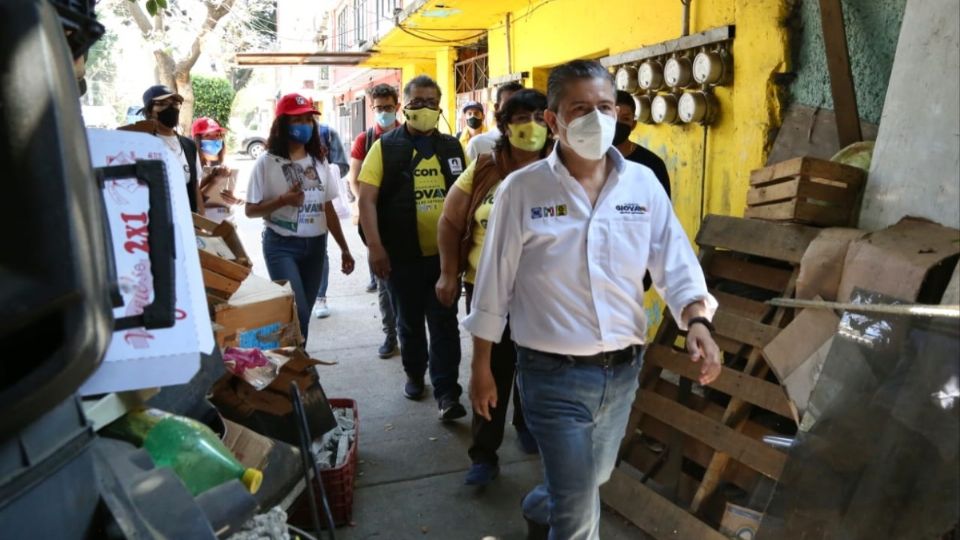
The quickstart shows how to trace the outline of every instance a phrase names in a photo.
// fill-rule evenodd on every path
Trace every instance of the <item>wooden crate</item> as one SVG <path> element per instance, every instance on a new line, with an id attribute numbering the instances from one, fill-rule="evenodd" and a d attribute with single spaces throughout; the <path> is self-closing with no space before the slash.
<path id="1" fill-rule="evenodd" d="M 867 174 L 860 168 L 808 157 L 800 157 L 756 170 L 751 175 L 745 217 L 775 221 L 786 221 L 821 226 L 842 226 L 855 225 L 858 218 L 860 201 Z"/>
<path id="2" fill-rule="evenodd" d="M 240 241 L 234 225 L 228 222 L 217 223 L 195 213 L 193 217 L 195 232 L 198 238 L 207 237 L 217 237 L 223 240 L 234 256 L 235 260 L 229 260 L 211 253 L 203 249 L 198 249 L 204 284 L 208 294 L 220 300 L 226 300 L 239 288 L 241 283 L 248 277 L 252 270 L 252 265 Z"/>
<path id="3" fill-rule="evenodd" d="M 821 230 L 801 225 L 708 215 L 697 237 L 702 265 L 709 287 L 721 306 L 714 318 L 716 339 L 726 358 L 720 377 L 708 387 L 697 386 L 698 366 L 691 363 L 680 342 L 684 336 L 667 312 L 656 338 L 649 344 L 618 465 L 610 481 L 601 488 L 602 500 L 655 538 L 691 538 L 720 540 L 725 537 L 717 530 L 724 510 L 726 488 L 750 495 L 777 481 L 786 464 L 787 454 L 762 442 L 763 435 L 794 435 L 793 408 L 781 386 L 769 374 L 761 351 L 788 321 L 791 311 L 767 305 L 764 299 L 792 295 L 802 254 Z"/>

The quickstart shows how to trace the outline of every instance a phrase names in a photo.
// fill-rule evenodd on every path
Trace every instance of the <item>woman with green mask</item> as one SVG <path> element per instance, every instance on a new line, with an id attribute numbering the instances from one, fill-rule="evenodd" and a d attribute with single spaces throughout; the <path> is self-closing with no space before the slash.
<path id="1" fill-rule="evenodd" d="M 553 145 L 542 114 L 547 107 L 547 97 L 539 91 L 526 89 L 517 92 L 499 110 L 496 117 L 501 136 L 492 152 L 478 156 L 457 180 L 445 199 L 438 235 L 441 264 L 441 276 L 436 285 L 436 294 L 441 303 L 451 306 L 459 297 L 461 273 L 465 283 L 467 312 L 470 312 L 473 284 L 482 250 L 488 218 L 492 209 L 497 188 L 508 174 L 547 156 Z M 516 354 L 508 325 L 499 343 L 494 344 L 489 368 L 474 366 L 471 382 L 479 377 L 492 378 L 497 388 L 497 405 L 491 409 L 489 419 L 474 412 L 472 427 L 473 441 L 469 451 L 472 464 L 464 483 L 483 487 L 499 474 L 497 451 L 503 439 L 506 412 L 514 383 Z M 526 453 L 537 453 L 537 444 L 525 426 L 518 394 L 514 391 L 514 425 L 517 430 L 519 443 Z"/>

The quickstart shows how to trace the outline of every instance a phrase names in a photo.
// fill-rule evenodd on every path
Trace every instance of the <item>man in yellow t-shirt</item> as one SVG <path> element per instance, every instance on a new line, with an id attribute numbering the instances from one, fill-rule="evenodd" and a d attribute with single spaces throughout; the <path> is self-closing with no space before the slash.
<path id="1" fill-rule="evenodd" d="M 434 285 L 441 275 L 437 243 L 438 224 L 447 191 L 463 171 L 465 161 L 462 146 L 454 137 L 436 132 L 441 93 L 437 83 L 427 76 L 417 76 L 404 87 L 404 125 L 385 134 L 374 143 L 363 162 L 359 175 L 359 207 L 361 230 L 368 247 L 371 266 L 378 277 L 387 280 L 389 291 L 395 301 L 402 361 L 407 377 L 404 394 L 408 399 L 421 399 L 425 390 L 424 378 L 428 368 L 441 420 L 448 421 L 464 417 L 467 412 L 460 402 L 462 391 L 458 378 L 461 354 L 456 305 L 448 307 L 441 304 L 434 293 Z M 424 322 L 430 331 L 428 346 Z"/>

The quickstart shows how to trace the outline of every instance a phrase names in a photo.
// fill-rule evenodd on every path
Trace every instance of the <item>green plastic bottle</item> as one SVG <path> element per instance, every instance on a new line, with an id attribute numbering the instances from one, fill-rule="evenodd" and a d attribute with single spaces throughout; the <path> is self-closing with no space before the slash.
<path id="1" fill-rule="evenodd" d="M 154 409 L 146 409 L 131 412 L 105 428 L 105 434 L 123 439 L 141 445 L 149 454 L 158 467 L 171 467 L 194 496 L 232 479 L 239 479 L 251 493 L 256 493 L 262 482 L 262 471 L 243 467 L 209 427 L 192 419 L 167 413 Z"/>

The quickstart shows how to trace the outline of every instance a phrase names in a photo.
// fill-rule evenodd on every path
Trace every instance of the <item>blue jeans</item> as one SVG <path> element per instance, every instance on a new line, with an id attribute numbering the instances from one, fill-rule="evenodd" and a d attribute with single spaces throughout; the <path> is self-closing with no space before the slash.
<path id="1" fill-rule="evenodd" d="M 281 236 L 269 228 L 265 228 L 262 236 L 263 242 L 263 252 L 269 275 L 272 280 L 287 280 L 293 289 L 300 328 L 306 344 L 308 334 L 311 310 L 319 289 L 325 264 L 327 234 L 306 238 Z"/>
<path id="2" fill-rule="evenodd" d="M 630 411 L 638 386 L 638 377 L 643 357 L 639 353 L 631 362 L 608 368 L 577 363 L 518 347 L 517 363 L 519 388 L 527 427 L 539 444 L 545 481 L 536 487 L 523 499 L 523 511 L 527 519 L 550 525 L 550 540 L 595 540 L 599 538 L 600 503 L 599 486 L 609 480 L 628 421 Z"/>
<path id="3" fill-rule="evenodd" d="M 439 256 L 418 257 L 410 261 L 391 261 L 391 271 L 388 281 L 389 293 L 395 304 L 402 362 L 407 375 L 414 380 L 422 380 L 429 366 L 430 377 L 434 390 L 434 397 L 438 400 L 445 397 L 456 399 L 463 393 L 458 381 L 461 353 L 456 303 L 450 307 L 443 306 L 436 297 L 435 285 L 440 275 Z M 429 328 L 429 350 L 424 322 Z"/>
<path id="4" fill-rule="evenodd" d="M 321 281 L 317 296 L 317 298 L 326 298 L 329 279 L 329 274 L 330 268 L 329 263 L 329 259 L 325 245 L 323 260 L 323 267 Z"/>

